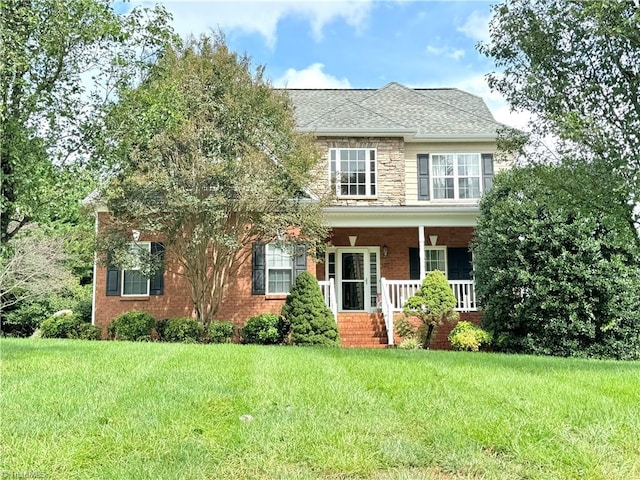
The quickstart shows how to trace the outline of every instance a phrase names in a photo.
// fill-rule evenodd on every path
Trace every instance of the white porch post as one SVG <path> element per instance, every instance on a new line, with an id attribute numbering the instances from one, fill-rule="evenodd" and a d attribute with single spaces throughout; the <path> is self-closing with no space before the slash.
<path id="1" fill-rule="evenodd" d="M 425 277 L 426 275 L 425 266 L 425 226 L 421 224 L 418 228 L 419 240 L 419 259 L 420 263 L 419 267 L 420 271 L 420 278 L 421 282 Z"/>

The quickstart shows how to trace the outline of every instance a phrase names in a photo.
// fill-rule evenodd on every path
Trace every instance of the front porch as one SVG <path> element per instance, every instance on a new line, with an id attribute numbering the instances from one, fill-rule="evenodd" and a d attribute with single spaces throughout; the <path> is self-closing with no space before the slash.
<path id="1" fill-rule="evenodd" d="M 395 318 L 401 315 L 404 302 L 415 293 L 422 283 L 418 280 L 388 280 L 382 276 L 380 280 L 380 292 L 378 296 L 378 305 L 370 312 L 353 312 L 339 311 L 336 295 L 335 283 L 333 278 L 319 282 L 322 291 L 327 305 L 331 310 L 337 322 L 341 335 L 343 346 L 362 346 L 366 347 L 391 346 L 395 345 Z M 457 301 L 456 311 L 461 313 L 471 320 L 478 320 L 478 315 L 464 315 L 473 312 L 478 312 L 478 308 L 473 281 L 469 280 L 448 280 Z"/>

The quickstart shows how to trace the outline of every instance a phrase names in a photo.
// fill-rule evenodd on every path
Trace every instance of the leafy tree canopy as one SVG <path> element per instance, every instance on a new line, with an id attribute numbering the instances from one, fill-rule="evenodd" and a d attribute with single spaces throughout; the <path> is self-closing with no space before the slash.
<path id="1" fill-rule="evenodd" d="M 535 117 L 533 124 L 534 133 L 542 135 L 551 134 L 557 139 L 559 156 L 566 164 L 594 163 L 595 167 L 582 171 L 581 182 L 567 182 L 563 189 L 572 191 L 583 197 L 589 195 L 597 199 L 601 209 L 618 213 L 626 204 L 635 205 L 640 202 L 640 10 L 636 1 L 598 0 L 544 0 L 533 2 L 526 0 L 507 0 L 493 7 L 494 15 L 490 25 L 490 42 L 480 46 L 480 50 L 493 59 L 499 71 L 488 75 L 489 85 L 504 95 L 514 108 L 532 112 Z M 638 228 L 640 210 L 630 218 Z"/>
<path id="2" fill-rule="evenodd" d="M 80 160 L 84 158 L 86 139 L 100 134 L 95 122 L 100 116 L 100 107 L 107 101 L 114 101 L 113 90 L 119 84 L 135 81 L 134 77 L 172 35 L 167 27 L 168 15 L 160 7 L 154 10 L 134 9 L 129 15 L 119 15 L 113 9 L 109 0 L 8 0 L 0 3 L 0 128 L 1 196 L 0 235 L 3 246 L 27 224 L 35 222 L 42 224 L 76 209 L 78 202 L 89 191 L 79 188 L 78 175 L 84 175 Z"/>
<path id="3" fill-rule="evenodd" d="M 312 173 L 320 157 L 312 138 L 296 132 L 291 103 L 284 92 L 274 90 L 264 78 L 262 67 L 252 68 L 249 58 L 230 52 L 221 36 L 203 37 L 167 49 L 138 87 L 122 90 L 120 103 L 114 106 L 106 121 L 110 142 L 102 145 L 102 154 L 112 169 L 112 175 L 102 195 L 113 215 L 109 225 L 105 225 L 106 250 L 121 248 L 131 237 L 132 228 L 161 235 L 169 258 L 176 261 L 189 284 L 198 320 L 208 323 L 216 312 L 227 282 L 251 250 L 244 247 L 257 240 L 268 241 L 274 240 L 303 242 L 312 248 L 324 240 L 326 233 L 322 220 L 320 202 L 310 201 L 304 194 L 306 186 L 313 184 Z"/>

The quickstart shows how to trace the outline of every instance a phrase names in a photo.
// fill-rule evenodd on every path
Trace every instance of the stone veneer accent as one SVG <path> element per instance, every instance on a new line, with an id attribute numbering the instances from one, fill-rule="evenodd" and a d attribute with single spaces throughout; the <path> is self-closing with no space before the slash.
<path id="1" fill-rule="evenodd" d="M 400 138 L 354 137 L 337 138 L 333 137 L 318 137 L 317 142 L 322 152 L 322 159 L 319 165 L 320 170 L 319 178 L 324 178 L 328 189 L 329 148 L 376 148 L 377 152 L 377 196 L 372 198 L 360 197 L 351 199 L 343 198 L 336 198 L 330 204 L 337 206 L 388 205 L 405 205 L 405 169 L 404 140 Z"/>

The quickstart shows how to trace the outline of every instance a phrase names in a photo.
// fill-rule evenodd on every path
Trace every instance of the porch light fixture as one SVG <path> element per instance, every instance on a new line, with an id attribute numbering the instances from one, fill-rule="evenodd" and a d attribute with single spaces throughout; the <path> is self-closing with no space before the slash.
<path id="1" fill-rule="evenodd" d="M 132 237 L 134 242 L 138 242 L 140 237 L 140 231 L 138 230 L 132 230 Z"/>
<path id="2" fill-rule="evenodd" d="M 354 247 L 356 245 L 357 237 L 356 235 L 352 236 L 349 236 L 349 242 L 351 247 Z"/>
<path id="3" fill-rule="evenodd" d="M 388 245 L 383 245 L 382 250 L 382 255 L 385 259 L 388 256 L 389 250 L 387 246 Z"/>
<path id="4" fill-rule="evenodd" d="M 429 237 L 431 245 L 432 246 L 436 246 L 438 238 L 438 236 L 436 235 L 430 235 Z"/>

